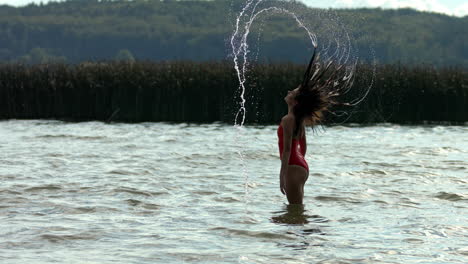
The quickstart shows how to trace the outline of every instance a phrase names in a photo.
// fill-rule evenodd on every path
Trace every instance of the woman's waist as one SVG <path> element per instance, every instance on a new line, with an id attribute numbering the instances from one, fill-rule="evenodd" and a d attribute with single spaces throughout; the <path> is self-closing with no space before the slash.
<path id="1" fill-rule="evenodd" d="M 305 159 L 304 155 L 303 154 L 300 150 L 299 148 L 295 148 L 291 150 L 290 154 L 290 158 L 294 158 Z"/>

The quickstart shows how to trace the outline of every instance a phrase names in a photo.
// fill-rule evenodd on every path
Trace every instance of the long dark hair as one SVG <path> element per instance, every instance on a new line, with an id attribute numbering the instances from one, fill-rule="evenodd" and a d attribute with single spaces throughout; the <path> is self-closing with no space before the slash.
<path id="1" fill-rule="evenodd" d="M 347 73 L 344 69 L 342 65 L 338 65 L 332 59 L 325 62 L 320 62 L 315 49 L 313 55 L 310 61 L 297 95 L 295 99 L 297 102 L 293 109 L 296 123 L 293 135 L 297 136 L 302 133 L 302 124 L 307 119 L 313 126 L 321 123 L 324 117 L 324 112 L 337 105 L 348 105 L 345 103 L 340 103 L 337 97 L 347 92 L 351 87 L 353 80 L 353 74 Z"/>

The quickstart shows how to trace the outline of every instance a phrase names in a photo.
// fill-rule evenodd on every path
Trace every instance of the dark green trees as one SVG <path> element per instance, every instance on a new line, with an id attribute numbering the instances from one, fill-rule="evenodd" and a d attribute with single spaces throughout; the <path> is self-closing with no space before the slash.
<path id="1" fill-rule="evenodd" d="M 120 50 L 128 49 L 136 60 L 192 60 L 201 61 L 226 59 L 229 52 L 229 37 L 232 33 L 235 16 L 243 4 L 243 0 L 191 1 L 118 1 L 76 0 L 42 5 L 30 5 L 19 8 L 0 6 L 0 61 L 24 61 L 34 48 L 40 48 L 50 55 L 66 58 L 67 62 L 75 63 L 91 60 L 112 60 Z M 407 64 L 430 63 L 436 65 L 457 65 L 468 66 L 468 18 L 459 18 L 433 13 L 418 12 L 410 9 L 391 10 L 369 9 L 337 10 L 322 10 L 308 8 L 298 2 L 294 11 L 308 23 L 311 29 L 319 35 L 319 41 L 325 44 L 328 38 L 337 36 L 334 31 L 340 25 L 346 28 L 351 37 L 357 56 L 363 61 L 371 61 L 375 51 L 375 58 L 382 63 L 394 63 L 399 62 Z M 259 49 L 258 57 L 260 61 L 289 61 L 297 63 L 304 63 L 304 54 L 307 50 L 308 43 L 303 31 L 297 28 L 291 18 L 283 15 L 262 15 L 253 27 L 249 41 L 254 53 Z"/>

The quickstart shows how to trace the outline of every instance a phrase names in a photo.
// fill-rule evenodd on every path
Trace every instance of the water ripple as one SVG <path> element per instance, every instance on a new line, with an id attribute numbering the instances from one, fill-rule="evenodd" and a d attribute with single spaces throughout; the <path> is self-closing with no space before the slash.
<path id="1" fill-rule="evenodd" d="M 49 191 L 58 191 L 62 189 L 62 187 L 58 185 L 50 184 L 46 185 L 44 185 L 32 187 L 26 189 L 23 191 L 30 192 Z"/>
<path id="2" fill-rule="evenodd" d="M 440 192 L 436 194 L 435 197 L 440 199 L 452 201 L 468 201 L 468 197 L 465 196 L 461 194 L 451 193 L 444 192 Z"/>

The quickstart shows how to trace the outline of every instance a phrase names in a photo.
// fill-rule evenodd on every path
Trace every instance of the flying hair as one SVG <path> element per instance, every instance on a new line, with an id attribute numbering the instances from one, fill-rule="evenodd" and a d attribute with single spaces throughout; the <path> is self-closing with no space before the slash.
<path id="1" fill-rule="evenodd" d="M 320 56 L 315 47 L 313 53 L 306 70 L 296 98 L 297 103 L 294 108 L 294 114 L 296 118 L 296 125 L 294 134 L 297 135 L 302 128 L 302 124 L 304 120 L 308 120 L 312 125 L 321 124 L 324 116 L 324 112 L 334 113 L 329 110 L 334 106 L 351 106 L 355 104 L 351 103 L 342 103 L 338 101 L 338 97 L 347 93 L 352 86 L 354 77 L 353 73 L 356 65 L 350 65 L 351 69 L 343 65 L 337 65 L 332 56 L 324 62 L 319 62 Z"/>

